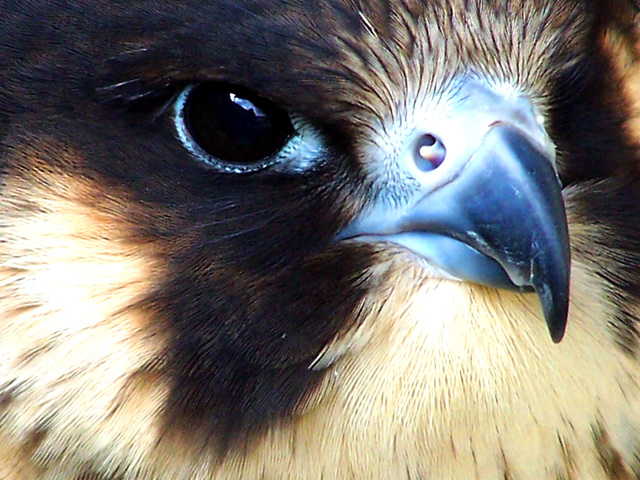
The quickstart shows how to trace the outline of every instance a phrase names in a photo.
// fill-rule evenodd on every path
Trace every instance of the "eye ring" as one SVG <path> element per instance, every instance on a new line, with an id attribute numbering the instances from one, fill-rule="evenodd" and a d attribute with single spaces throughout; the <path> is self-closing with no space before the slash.
<path id="1" fill-rule="evenodd" d="M 279 163 L 299 142 L 299 135 L 288 115 L 272 103 L 230 85 L 201 83 L 188 85 L 177 97 L 174 104 L 174 122 L 178 138 L 186 149 L 198 160 L 207 167 L 223 173 L 245 174 L 259 171 Z M 204 130 L 209 128 L 215 139 L 209 143 L 209 150 L 221 150 L 221 154 L 215 155 L 202 146 L 206 137 L 200 136 L 200 142 L 194 130 L 192 109 L 196 110 L 198 117 L 198 128 Z M 199 102 L 195 107 L 189 103 L 197 88 L 209 88 L 210 98 L 196 98 Z M 216 108 L 231 109 L 231 118 L 230 127 L 226 119 L 219 118 Z M 246 156 L 258 155 L 240 163 L 234 157 L 242 156 L 242 151 Z M 255 131 L 264 135 L 251 145 Z M 225 159 L 225 147 L 232 153 Z M 255 146 L 258 152 L 252 151 Z M 268 138 L 273 134 L 275 138 Z"/>

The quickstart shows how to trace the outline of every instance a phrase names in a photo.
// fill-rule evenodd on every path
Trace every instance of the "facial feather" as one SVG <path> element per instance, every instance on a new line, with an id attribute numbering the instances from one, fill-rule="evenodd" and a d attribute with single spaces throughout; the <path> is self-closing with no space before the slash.
<path id="1" fill-rule="evenodd" d="M 602 46 L 632 7 L 619 0 L 605 24 L 603 1 L 334 1 L 326 2 L 60 2 L 4 3 L 0 23 L 0 107 L 0 151 L 3 199 L 0 205 L 0 463 L 0 475 L 11 479 L 314 478 L 634 478 L 639 475 L 640 403 L 637 320 L 639 251 L 638 146 L 633 133 L 635 73 L 621 73 L 615 51 L 623 42 Z M 560 346 L 549 342 L 536 297 L 434 278 L 415 257 L 402 249 L 333 242 L 336 233 L 367 205 L 370 195 L 387 180 L 371 176 L 372 145 L 385 145 L 393 128 L 402 129 L 414 108 L 440 96 L 458 73 L 469 73 L 533 99 L 556 146 L 570 228 L 573 259 L 569 330 Z M 255 91 L 315 126 L 325 142 L 322 160 L 310 172 L 230 176 L 200 167 L 178 142 L 166 109 L 182 87 L 197 82 L 222 82 Z"/>

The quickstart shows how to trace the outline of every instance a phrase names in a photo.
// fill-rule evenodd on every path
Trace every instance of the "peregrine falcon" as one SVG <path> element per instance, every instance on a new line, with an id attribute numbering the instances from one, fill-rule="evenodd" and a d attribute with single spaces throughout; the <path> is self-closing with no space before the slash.
<path id="1" fill-rule="evenodd" d="M 0 479 L 17 480 L 397 480 L 502 479 L 507 480 L 640 479 L 640 18 L 635 0 L 2 0 L 0 8 Z"/>

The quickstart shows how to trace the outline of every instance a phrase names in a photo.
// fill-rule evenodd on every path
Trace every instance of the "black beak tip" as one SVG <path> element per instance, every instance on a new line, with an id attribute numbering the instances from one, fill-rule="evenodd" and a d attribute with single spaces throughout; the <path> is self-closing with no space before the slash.
<path id="1" fill-rule="evenodd" d="M 569 304 L 568 295 L 563 294 L 557 295 L 549 295 L 543 291 L 537 290 L 548 329 L 553 342 L 557 344 L 563 340 L 565 334 L 568 321 L 568 314 Z"/>
<path id="2" fill-rule="evenodd" d="M 559 317 L 557 318 L 551 318 L 547 319 L 548 328 L 553 342 L 557 344 L 563 340 L 565 334 L 566 328 L 567 323 L 566 318 Z"/>

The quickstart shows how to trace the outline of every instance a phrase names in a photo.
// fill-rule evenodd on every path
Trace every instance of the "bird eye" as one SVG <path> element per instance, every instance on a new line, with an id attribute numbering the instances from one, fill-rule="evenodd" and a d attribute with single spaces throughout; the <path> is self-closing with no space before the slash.
<path id="1" fill-rule="evenodd" d="M 180 139 L 190 152 L 208 165 L 218 170 L 237 173 L 253 172 L 267 167 L 279 161 L 279 154 L 295 135 L 295 130 L 287 113 L 270 101 L 229 85 L 210 83 L 205 83 L 187 87 L 177 99 L 175 105 L 176 125 Z"/>

